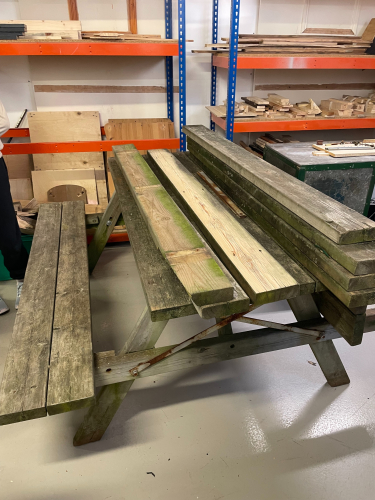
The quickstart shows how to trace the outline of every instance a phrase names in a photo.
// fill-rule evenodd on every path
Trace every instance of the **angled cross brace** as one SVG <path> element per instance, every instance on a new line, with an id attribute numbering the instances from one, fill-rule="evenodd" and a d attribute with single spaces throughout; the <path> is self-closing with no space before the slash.
<path id="1" fill-rule="evenodd" d="M 93 238 L 88 248 L 88 252 L 89 272 L 92 273 L 98 261 L 113 230 L 121 213 L 121 208 L 116 191 L 112 196 L 96 230 Z"/>

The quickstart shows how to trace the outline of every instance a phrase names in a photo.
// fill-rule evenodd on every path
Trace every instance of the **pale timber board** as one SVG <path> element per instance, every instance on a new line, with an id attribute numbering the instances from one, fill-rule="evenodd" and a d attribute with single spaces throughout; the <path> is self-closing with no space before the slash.
<path id="1" fill-rule="evenodd" d="M 303 335 L 297 333 L 270 329 L 253 330 L 228 336 L 223 336 L 198 341 L 186 348 L 161 361 L 141 372 L 137 378 L 142 378 L 175 371 L 182 369 L 191 369 L 201 365 L 222 361 L 309 344 L 318 343 L 333 339 L 340 338 L 339 333 L 323 319 L 317 319 L 298 322 L 290 325 L 301 328 L 314 329 L 324 332 L 324 340 L 318 341 L 310 335 Z M 104 355 L 102 358 L 101 353 L 95 354 L 95 385 L 98 387 L 119 382 L 134 380 L 128 371 L 139 363 L 147 361 L 174 346 L 166 346 L 158 348 L 122 355 Z"/>
<path id="2" fill-rule="evenodd" d="M 216 157 L 226 163 L 243 177 L 255 185 L 316 229 L 337 243 L 344 244 L 375 240 L 375 223 L 363 216 L 287 174 L 279 169 L 260 159 L 248 155 L 246 151 L 203 126 L 184 126 L 184 132 Z"/>
<path id="3" fill-rule="evenodd" d="M 66 170 L 55 170 L 33 171 L 32 176 L 34 195 L 38 202 L 48 202 L 48 192 L 50 189 L 59 185 L 70 184 L 77 185 L 85 188 L 87 193 L 87 198 L 88 204 L 98 205 L 97 187 L 95 177 L 95 169 Z"/>
<path id="4" fill-rule="evenodd" d="M 61 213 L 61 203 L 43 204 L 40 209 L 27 269 L 20 303 L 16 318 L 1 385 L 0 390 L 0 425 L 46 416 L 46 401 L 48 374 L 55 299 L 55 294 L 59 248 Z"/>
<path id="5" fill-rule="evenodd" d="M 9 179 L 11 193 L 13 201 L 18 201 L 22 199 L 26 199 L 28 200 L 33 198 L 33 188 L 32 183 L 30 178 L 19 178 L 15 179 Z"/>
<path id="6" fill-rule="evenodd" d="M 154 150 L 148 152 L 150 158 L 157 169 L 162 175 L 164 180 L 170 183 L 183 201 L 185 205 L 189 207 L 206 239 L 237 281 L 254 302 L 259 303 L 270 302 L 299 294 L 299 287 L 297 282 L 267 251 L 252 235 L 248 233 L 234 217 L 226 211 L 218 199 L 207 190 L 171 153 L 161 150 Z"/>
<path id="7" fill-rule="evenodd" d="M 279 245 L 249 217 L 243 218 L 238 217 L 237 220 L 248 232 L 254 236 L 257 240 L 282 266 L 299 284 L 299 294 L 301 295 L 313 293 L 321 287 L 320 283 L 312 276 L 297 262 L 286 253 L 283 248 Z M 179 152 L 174 154 L 179 161 L 193 174 L 197 175 L 205 166 L 201 163 L 189 153 L 183 153 Z M 243 190 L 231 180 L 223 175 L 213 176 L 213 169 L 208 173 L 227 193 L 234 200 L 238 192 Z M 223 207 L 230 213 L 227 206 L 220 200 Z M 202 186 L 205 185 L 201 178 L 197 177 Z M 175 202 L 178 204 L 178 200 L 174 197 Z M 230 185 L 232 189 L 228 191 Z"/>
<path id="8" fill-rule="evenodd" d="M 202 306 L 219 302 L 229 301 L 233 299 L 233 287 L 221 268 L 213 258 L 201 238 L 184 215 L 161 185 L 149 166 L 138 151 L 129 146 L 117 146 L 113 148 L 117 161 L 121 166 L 127 181 L 133 193 L 134 198 L 142 214 L 156 245 L 166 259 L 196 305 Z"/>
<path id="9" fill-rule="evenodd" d="M 375 242 L 368 242 L 346 245 L 338 245 L 298 217 L 294 213 L 283 206 L 267 194 L 245 179 L 233 169 L 210 153 L 193 140 L 188 137 L 188 147 L 193 156 L 199 160 L 208 170 L 208 175 L 213 171 L 217 174 L 224 174 L 226 179 L 232 180 L 278 216 L 308 239 L 318 248 L 320 248 L 324 251 L 346 269 L 355 275 L 375 274 Z M 221 189 L 225 190 L 222 184 Z"/>
<path id="10" fill-rule="evenodd" d="M 60 245 L 55 307 L 48 387 L 47 406 L 47 411 L 51 415 L 86 407 L 92 404 L 95 399 L 93 369 L 93 360 L 89 287 L 89 279 L 84 205 L 82 201 L 62 202 L 62 211 Z"/>
<path id="11" fill-rule="evenodd" d="M 99 113 L 94 111 L 52 111 L 50 112 L 28 112 L 28 119 L 31 142 L 59 142 L 82 141 L 101 141 L 101 134 Z M 90 152 L 86 153 L 79 153 L 37 154 L 33 155 L 35 170 L 74 169 L 92 168 L 102 170 L 104 170 L 104 163 L 103 154 L 99 152 Z"/>

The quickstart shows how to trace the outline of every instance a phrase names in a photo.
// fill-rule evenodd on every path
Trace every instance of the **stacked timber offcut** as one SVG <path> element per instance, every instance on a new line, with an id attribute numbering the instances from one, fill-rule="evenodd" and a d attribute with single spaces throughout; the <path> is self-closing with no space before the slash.
<path id="1" fill-rule="evenodd" d="M 253 34 L 240 34 L 238 41 L 238 52 L 240 56 L 276 54 L 281 55 L 295 54 L 302 55 L 320 54 L 345 55 L 356 55 L 365 54 L 370 48 L 374 38 L 375 29 L 375 19 L 372 19 L 361 37 L 350 34 L 344 34 L 342 30 L 316 30 L 300 35 L 275 35 Z M 205 49 L 193 50 L 194 53 L 225 53 L 229 51 L 229 38 L 222 38 L 222 43 L 206 44 Z"/>
<path id="2" fill-rule="evenodd" d="M 342 307 L 351 314 L 363 314 L 365 306 L 375 303 L 375 223 L 369 219 L 352 210 L 255 156 L 248 154 L 245 150 L 202 126 L 186 126 L 183 131 L 187 136 L 189 152 L 209 177 L 266 233 L 271 237 L 292 257 L 327 288 L 330 300 L 338 300 Z M 327 307 L 328 299 L 321 303 L 322 310 Z"/>

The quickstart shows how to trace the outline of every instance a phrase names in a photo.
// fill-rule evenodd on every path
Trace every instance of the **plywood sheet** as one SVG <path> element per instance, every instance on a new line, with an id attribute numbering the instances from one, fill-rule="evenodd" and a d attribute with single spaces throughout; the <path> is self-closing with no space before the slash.
<path id="1" fill-rule="evenodd" d="M 81 31 L 81 21 L 73 21 L 65 20 L 67 21 L 49 20 L 0 20 L 0 24 L 25 24 L 27 27 L 27 32 L 47 32 L 70 31 Z"/>
<path id="2" fill-rule="evenodd" d="M 28 113 L 28 118 L 31 142 L 56 142 L 79 141 L 101 141 L 101 135 L 99 112 L 63 111 L 65 112 L 32 112 Z M 33 155 L 35 170 L 74 169 L 92 168 L 104 170 L 104 162 L 102 153 L 98 152 L 90 153 L 69 153 Z"/>
<path id="3" fill-rule="evenodd" d="M 33 162 L 32 155 L 7 155 L 4 159 L 8 170 L 8 174 L 10 179 L 22 179 L 31 178 L 31 172 L 33 169 Z"/>
<path id="4" fill-rule="evenodd" d="M 38 202 L 48 202 L 48 190 L 58 185 L 71 184 L 82 186 L 86 189 L 88 204 L 98 204 L 98 199 L 96 186 L 95 173 L 94 169 L 79 169 L 69 170 L 52 170 L 36 171 L 32 172 L 32 179 L 34 191 L 34 196 Z"/>
<path id="5" fill-rule="evenodd" d="M 30 178 L 10 179 L 10 183 L 11 193 L 13 201 L 19 201 L 20 199 L 25 200 L 29 200 L 33 198 L 33 189 L 32 184 Z"/>

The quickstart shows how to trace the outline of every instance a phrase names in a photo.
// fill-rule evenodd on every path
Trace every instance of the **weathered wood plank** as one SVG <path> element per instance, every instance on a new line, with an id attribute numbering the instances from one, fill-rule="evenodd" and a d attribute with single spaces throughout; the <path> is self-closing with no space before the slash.
<path id="1" fill-rule="evenodd" d="M 319 311 L 336 329 L 351 346 L 358 345 L 362 342 L 363 335 L 366 317 L 366 313 L 356 314 L 349 309 L 338 299 L 334 295 L 328 291 L 312 294 Z"/>
<path id="2" fill-rule="evenodd" d="M 250 296 L 254 303 L 260 304 L 298 295 L 300 290 L 297 282 L 267 251 L 252 235 L 247 232 L 231 214 L 222 206 L 220 201 L 205 188 L 171 153 L 161 150 L 148 151 L 149 158 L 162 178 L 164 183 L 174 189 L 189 213 L 189 218 L 193 219 L 208 242 L 246 293 Z"/>
<path id="3" fill-rule="evenodd" d="M 95 400 L 93 369 L 93 360 L 89 287 L 89 280 L 84 205 L 80 200 L 73 202 L 63 202 L 61 226 L 60 246 L 53 331 L 47 401 L 47 410 L 50 415 L 66 412 L 90 406 Z"/>
<path id="4" fill-rule="evenodd" d="M 223 335 L 209 339 L 205 339 L 197 342 L 139 373 L 138 378 L 153 376 L 188 368 L 193 368 L 205 364 L 222 361 L 308 344 L 321 343 L 325 344 L 331 339 L 340 338 L 338 332 L 324 320 L 319 319 L 304 321 L 291 324 L 291 326 L 316 329 L 324 332 L 324 340 L 317 341 L 309 335 L 305 335 L 272 329 L 253 330 L 232 335 Z M 95 355 L 95 383 L 98 387 L 119 382 L 134 380 L 134 377 L 130 375 L 129 370 L 141 362 L 145 362 L 166 351 L 173 346 L 165 346 L 145 351 L 102 357 L 100 353 Z"/>
<path id="5" fill-rule="evenodd" d="M 188 126 L 183 128 L 187 136 L 191 138 L 219 159 L 227 164 L 243 177 L 297 215 L 303 220 L 337 243 L 344 244 L 375 240 L 375 222 L 370 220 L 309 186 L 286 174 L 279 169 L 258 158 L 249 155 L 241 148 L 217 134 L 202 126 Z"/>
<path id="6" fill-rule="evenodd" d="M 293 259 L 275 242 L 273 238 L 269 236 L 252 220 L 248 217 L 245 218 L 241 217 L 237 220 L 248 232 L 254 236 L 257 240 L 283 267 L 299 284 L 301 295 L 312 293 L 321 288 L 321 284 L 317 287 L 316 279 L 312 276 Z M 178 152 L 174 154 L 179 161 L 193 174 L 197 175 L 202 167 L 196 159 L 192 155 Z M 241 189 L 231 179 L 221 175 L 219 170 L 218 183 L 233 199 Z M 229 193 L 227 186 L 233 189 Z M 204 185 L 199 178 L 197 179 Z M 179 202 L 174 198 L 177 204 Z M 212 174 L 211 170 L 208 175 Z"/>
<path id="7" fill-rule="evenodd" d="M 59 248 L 61 213 L 61 203 L 40 205 L 38 218 L 18 312 L 16 318 L 0 390 L 0 425 L 46 416 L 46 398 L 50 352 L 55 299 L 55 293 Z"/>
<path id="8" fill-rule="evenodd" d="M 194 141 L 188 138 L 188 147 L 193 156 L 202 164 L 208 174 L 212 176 L 215 171 L 215 178 L 225 176 L 225 179 L 229 179 L 250 194 L 271 211 L 304 236 L 316 247 L 327 253 L 334 260 L 354 275 L 363 275 L 375 273 L 375 243 L 371 242 L 349 245 L 338 245 L 298 217 L 269 196 L 264 192 L 242 177 L 231 168 L 224 163 L 217 159 Z M 217 181 L 220 186 L 223 190 L 223 186 Z"/>
<path id="9" fill-rule="evenodd" d="M 114 193 L 104 213 L 96 230 L 93 238 L 88 247 L 88 252 L 89 272 L 92 273 L 104 249 L 109 237 L 111 234 L 121 214 L 121 209 L 119 199 L 116 193 Z"/>
<path id="10" fill-rule="evenodd" d="M 179 280 L 157 248 L 150 234 L 128 186 L 120 167 L 115 159 L 111 157 L 109 164 L 119 198 L 123 216 L 138 269 L 143 289 L 150 312 L 152 321 L 160 321 L 195 314 L 196 310 L 189 296 Z"/>
<path id="11" fill-rule="evenodd" d="M 113 148 L 117 161 L 121 166 L 126 179 L 155 243 L 183 285 L 195 304 L 199 306 L 233 300 L 233 287 L 221 268 L 213 258 L 210 252 L 201 238 L 184 215 L 161 185 L 149 166 L 134 147 L 118 146 Z"/>

